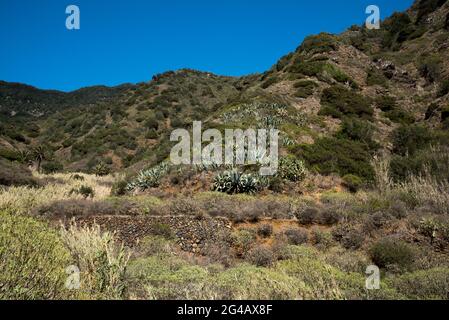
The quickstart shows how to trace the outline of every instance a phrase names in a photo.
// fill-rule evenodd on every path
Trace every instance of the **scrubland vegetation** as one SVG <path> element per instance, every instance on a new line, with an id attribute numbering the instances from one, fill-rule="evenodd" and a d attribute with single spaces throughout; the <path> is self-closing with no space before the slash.
<path id="1" fill-rule="evenodd" d="M 377 159 L 374 164 L 376 187 L 355 192 L 326 191 L 319 196 L 239 195 L 203 192 L 192 197 L 109 196 L 113 177 L 101 178 L 85 175 L 82 181 L 73 179 L 73 174 L 35 175 L 38 179 L 47 179 L 46 185 L 35 188 L 11 187 L 1 192 L 2 203 L 0 252 L 2 264 L 2 298 L 39 299 L 43 298 L 118 299 L 126 298 L 137 299 L 446 299 L 449 282 L 449 262 L 446 249 L 449 242 L 449 195 L 447 185 L 429 176 L 413 176 L 396 184 L 390 177 L 388 159 Z M 221 240 L 197 255 L 181 251 L 169 226 L 160 226 L 131 247 L 124 247 L 119 237 L 95 224 L 91 226 L 70 222 L 70 218 L 119 215 L 165 216 L 190 215 L 195 219 L 224 217 L 232 221 L 232 229 Z M 372 263 L 382 269 L 382 289 L 372 291 L 365 288 L 365 269 Z M 67 279 L 66 268 L 74 264 L 80 268 L 81 287 L 77 290 L 67 290 L 64 285 Z M 71 189 L 81 184 L 90 185 L 96 192 L 91 200 L 78 195 L 68 198 Z M 67 219 L 63 227 L 58 221 L 61 217 Z"/>
<path id="2" fill-rule="evenodd" d="M 449 97 L 447 67 L 447 28 L 448 6 L 441 1 L 418 0 L 410 13 L 397 13 L 385 21 L 385 27 L 377 31 L 355 26 L 340 35 L 320 34 L 306 38 L 296 51 L 286 55 L 266 73 L 233 79 L 188 69 L 156 75 L 151 82 L 112 88 L 88 88 L 71 93 L 45 92 L 31 87 L 0 82 L 0 299 L 449 299 Z M 259 175 L 260 164 L 233 167 L 216 165 L 176 166 L 167 161 L 172 144 L 168 135 L 175 128 L 190 128 L 193 120 L 202 120 L 205 129 L 248 128 L 275 128 L 280 130 L 280 156 L 278 174 L 267 178 Z M 382 273 L 380 290 L 366 290 L 366 267 L 376 264 Z"/>

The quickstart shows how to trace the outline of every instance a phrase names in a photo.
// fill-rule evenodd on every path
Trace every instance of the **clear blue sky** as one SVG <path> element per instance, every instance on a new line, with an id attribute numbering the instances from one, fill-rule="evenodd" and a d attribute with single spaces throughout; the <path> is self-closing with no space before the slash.
<path id="1" fill-rule="evenodd" d="M 296 49 L 305 36 L 323 31 L 337 33 L 354 24 L 361 24 L 366 18 L 365 9 L 370 3 L 380 6 L 382 18 L 396 11 L 402 11 L 410 6 L 414 0 L 236 0 L 42 0 L 0 0 L 0 80 L 27 83 L 41 88 L 65 90 L 66 91 L 97 84 L 115 85 L 127 82 L 149 81 L 153 74 L 181 68 L 192 68 L 224 75 L 243 75 L 267 70 L 282 56 Z M 71 4 L 78 5 L 81 12 L 81 30 L 70 31 L 65 28 L 65 8 Z"/>

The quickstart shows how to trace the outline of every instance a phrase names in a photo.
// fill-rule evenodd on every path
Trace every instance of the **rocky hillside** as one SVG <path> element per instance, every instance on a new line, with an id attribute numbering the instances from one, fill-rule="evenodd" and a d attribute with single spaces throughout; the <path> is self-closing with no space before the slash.
<path id="1" fill-rule="evenodd" d="M 150 82 L 112 88 L 102 87 L 85 88 L 71 93 L 39 90 L 25 85 L 0 82 L 0 155 L 11 160 L 23 159 L 23 152 L 45 145 L 47 162 L 60 162 L 48 167 L 90 171 L 100 162 L 113 171 L 130 168 L 135 172 L 141 168 L 159 163 L 167 157 L 170 147 L 168 136 L 173 128 L 189 127 L 193 120 L 201 120 L 209 127 L 222 127 L 274 126 L 280 129 L 284 154 L 293 154 L 306 160 L 309 167 L 323 173 L 353 174 L 367 180 L 372 179 L 372 171 L 368 163 L 371 156 L 383 152 L 392 152 L 402 156 L 410 153 L 409 146 L 399 145 L 395 138 L 399 129 L 415 136 L 418 129 L 424 136 L 423 146 L 439 144 L 448 132 L 449 94 L 449 45 L 448 40 L 449 6 L 447 1 L 419 0 L 407 12 L 395 14 L 383 22 L 380 30 L 368 30 L 362 26 L 353 26 L 340 35 L 322 34 L 310 36 L 293 52 L 280 59 L 271 69 L 263 74 L 237 78 L 219 76 L 192 70 L 180 70 L 155 76 Z M 335 153 L 345 155 L 340 159 L 329 159 Z M 276 111 L 272 105 L 281 106 Z"/>

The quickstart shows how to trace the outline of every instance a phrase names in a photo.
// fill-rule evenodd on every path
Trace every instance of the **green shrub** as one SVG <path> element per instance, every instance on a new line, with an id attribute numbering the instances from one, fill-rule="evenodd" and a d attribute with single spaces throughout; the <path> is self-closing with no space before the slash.
<path id="1" fill-rule="evenodd" d="M 6 148 L 0 147 L 0 158 L 4 158 L 11 161 L 16 161 L 20 160 L 20 154 L 18 151 L 8 148 Z"/>
<path id="2" fill-rule="evenodd" d="M 372 181 L 374 177 L 374 171 L 370 164 L 371 156 L 367 151 L 365 146 L 361 143 L 344 139 L 339 139 L 331 137 L 318 139 L 313 145 L 303 145 L 296 148 L 296 153 L 308 163 L 315 170 L 322 174 L 338 173 L 342 176 L 349 174 L 353 174 L 359 176 L 365 181 Z"/>
<path id="3" fill-rule="evenodd" d="M 380 97 L 376 98 L 375 102 L 378 108 L 385 112 L 390 111 L 391 111 L 397 108 L 398 106 L 394 97 L 390 96 L 378 96 Z"/>
<path id="4" fill-rule="evenodd" d="M 304 208 L 306 209 L 301 209 L 296 212 L 295 215 L 299 223 L 305 225 L 310 225 L 318 221 L 319 211 L 315 208 Z"/>
<path id="5" fill-rule="evenodd" d="M 106 164 L 102 162 L 100 162 L 94 167 L 93 171 L 96 176 L 105 176 L 109 174 L 110 172 L 110 170 Z"/>
<path id="6" fill-rule="evenodd" d="M 244 229 L 240 229 L 242 230 L 234 231 L 231 235 L 231 241 L 237 250 L 237 253 L 244 256 L 252 248 L 256 241 L 256 238 L 255 233 L 250 230 Z"/>
<path id="7" fill-rule="evenodd" d="M 411 273 L 407 273 L 390 279 L 389 282 L 390 286 L 394 288 L 399 292 L 403 293 L 407 298 L 415 300 L 448 300 L 449 284 L 449 268 L 433 268 L 435 269 L 422 270 Z"/>
<path id="8" fill-rule="evenodd" d="M 70 178 L 74 180 L 80 181 L 84 181 L 85 179 L 82 175 L 78 174 L 75 174 L 70 177 Z"/>
<path id="9" fill-rule="evenodd" d="M 418 69 L 422 77 L 424 77 L 428 81 L 432 83 L 439 80 L 441 77 L 441 70 L 443 70 L 442 65 L 442 60 L 440 56 L 436 55 L 423 55 L 418 60 Z"/>
<path id="10" fill-rule="evenodd" d="M 59 172 L 63 170 L 63 165 L 60 163 L 56 161 L 51 161 L 47 162 L 44 162 L 41 167 L 42 172 L 45 174 L 51 174 L 57 172 Z"/>
<path id="11" fill-rule="evenodd" d="M 415 118 L 409 113 L 403 110 L 398 107 L 398 108 L 395 109 L 391 111 L 386 112 L 385 115 L 387 118 L 394 122 L 402 124 L 412 124 L 415 122 Z"/>
<path id="12" fill-rule="evenodd" d="M 15 299 L 25 300 L 38 299 L 63 299 L 67 297 L 64 285 L 67 275 L 64 270 L 71 265 L 70 255 L 54 230 L 50 229 L 43 223 L 28 217 L 15 216 L 0 212 L 0 284 L 0 299 L 4 300 Z"/>
<path id="13" fill-rule="evenodd" d="M 114 183 L 111 189 L 111 195 L 116 196 L 122 196 L 126 194 L 127 192 L 128 181 L 124 179 L 120 179 L 120 180 L 114 182 Z"/>
<path id="14" fill-rule="evenodd" d="M 414 155 L 418 151 L 430 145 L 433 139 L 433 136 L 431 132 L 428 128 L 421 125 L 402 125 L 393 132 L 393 152 L 402 156 L 409 155 Z"/>
<path id="15" fill-rule="evenodd" d="M 305 88 L 310 87 L 315 88 L 319 85 L 314 81 L 308 80 L 300 80 L 294 84 L 294 88 Z"/>
<path id="16" fill-rule="evenodd" d="M 411 35 L 415 32 L 416 28 L 412 25 L 412 21 L 407 13 L 394 13 L 390 18 L 386 19 L 383 25 L 387 32 L 382 39 L 382 43 L 383 47 L 388 48 L 395 50 L 399 49 L 402 42 L 406 41 L 409 37 Z"/>
<path id="17" fill-rule="evenodd" d="M 332 34 L 324 33 L 319 34 L 306 37 L 301 45 L 297 50 L 308 54 L 312 54 L 325 53 L 337 50 L 338 46 L 338 38 Z"/>
<path id="18" fill-rule="evenodd" d="M 394 97 L 388 96 L 381 96 L 376 99 L 376 104 L 381 110 L 385 112 L 385 116 L 394 122 L 398 123 L 407 124 L 412 124 L 415 120 L 413 116 L 402 109 L 398 106 Z"/>
<path id="19" fill-rule="evenodd" d="M 359 230 L 353 226 L 348 224 L 339 224 L 336 228 L 332 230 L 332 234 L 335 240 L 341 244 L 345 249 L 357 250 L 364 244 L 365 236 L 362 231 Z"/>
<path id="20" fill-rule="evenodd" d="M 433 12 L 446 3 L 446 0 L 421 0 L 416 3 L 417 8 L 417 22 L 422 22 L 429 14 Z"/>
<path id="21" fill-rule="evenodd" d="M 297 279 L 304 283 L 310 290 L 310 295 L 307 299 L 331 299 L 329 300 L 344 299 L 346 296 L 346 290 L 348 290 L 347 294 L 349 294 L 349 289 L 353 286 L 357 286 L 362 284 L 361 282 L 356 285 L 347 283 L 347 278 L 338 270 L 306 252 L 304 247 L 297 247 L 299 256 L 295 259 L 291 259 L 279 262 L 276 267 L 278 272 L 281 272 Z"/>
<path id="22" fill-rule="evenodd" d="M 247 260 L 252 264 L 256 266 L 263 267 L 268 267 L 272 265 L 275 259 L 275 256 L 271 250 L 267 248 L 260 246 L 249 251 L 246 257 Z"/>
<path id="23" fill-rule="evenodd" d="M 318 221 L 322 224 L 330 226 L 339 223 L 342 218 L 343 218 L 341 213 L 337 210 L 333 208 L 328 208 L 320 212 Z"/>
<path id="24" fill-rule="evenodd" d="M 293 73 L 296 73 L 311 77 L 316 76 L 321 73 L 324 69 L 326 62 L 320 61 L 305 61 L 303 57 L 299 57 L 294 60 L 293 64 L 288 70 Z"/>
<path id="25" fill-rule="evenodd" d="M 359 94 L 352 91 L 341 86 L 334 86 L 323 90 L 321 98 L 321 109 L 319 113 L 321 115 L 331 116 L 337 118 L 341 118 L 345 115 L 352 116 L 358 116 L 365 119 L 371 119 L 374 112 L 370 105 L 368 99 Z"/>
<path id="26" fill-rule="evenodd" d="M 448 94 L 449 92 L 449 79 L 444 79 L 439 86 L 438 92 L 437 93 L 437 97 L 442 97 Z"/>
<path id="27" fill-rule="evenodd" d="M 295 94 L 296 97 L 302 98 L 306 98 L 312 95 L 315 91 L 315 90 L 318 86 L 315 81 L 303 80 L 294 84 L 294 87 L 298 89 L 297 90 Z"/>
<path id="28" fill-rule="evenodd" d="M 334 65 L 329 63 L 326 63 L 323 68 L 323 70 L 322 74 L 324 78 L 321 79 L 325 81 L 326 81 L 326 76 L 330 76 L 333 79 L 340 83 L 350 85 L 350 87 L 354 89 L 358 89 L 358 84 L 349 76 L 340 69 Z"/>
<path id="29" fill-rule="evenodd" d="M 442 122 L 447 121 L 445 120 L 449 119 L 449 106 L 448 106 L 444 108 L 443 108 L 441 112 L 441 118 Z"/>
<path id="30" fill-rule="evenodd" d="M 350 174 L 343 176 L 343 185 L 347 188 L 352 192 L 357 192 L 363 185 L 363 181 L 360 177 Z"/>
<path id="31" fill-rule="evenodd" d="M 391 158 L 390 165 L 390 175 L 393 180 L 397 182 L 404 181 L 411 176 L 423 176 L 428 174 L 438 181 L 442 182 L 449 181 L 449 157 L 447 147 L 443 147 L 430 148 L 426 148 L 416 152 L 412 155 L 406 156 L 402 156 L 396 155 Z"/>
<path id="32" fill-rule="evenodd" d="M 431 218 L 424 218 L 419 221 L 418 230 L 419 233 L 429 238 L 431 243 L 434 241 L 441 226 L 438 222 Z"/>
<path id="33" fill-rule="evenodd" d="M 265 89 L 269 87 L 278 82 L 279 82 L 279 79 L 276 77 L 271 77 L 269 78 L 265 81 L 262 83 L 261 87 Z"/>
<path id="34" fill-rule="evenodd" d="M 284 179 L 295 182 L 302 181 L 305 177 L 307 173 L 303 160 L 300 160 L 293 156 L 288 156 L 280 159 L 279 164 L 279 175 Z"/>
<path id="35" fill-rule="evenodd" d="M 90 198 L 94 198 L 95 194 L 95 192 L 92 187 L 84 185 L 83 185 L 78 188 L 73 188 L 75 189 L 70 190 L 69 194 L 77 194 L 82 196 L 86 199 L 90 197 Z"/>
<path id="36" fill-rule="evenodd" d="M 382 239 L 377 242 L 371 247 L 370 252 L 370 256 L 372 260 L 377 266 L 382 268 L 393 269 L 398 268 L 401 270 L 409 270 L 412 266 L 414 259 L 414 253 L 412 249 L 405 243 L 399 240 L 387 239 Z"/>
<path id="37" fill-rule="evenodd" d="M 312 232 L 312 240 L 314 245 L 318 248 L 324 250 L 326 250 L 330 248 L 334 244 L 333 240 L 332 235 L 330 232 L 319 230 L 321 229 L 313 229 Z"/>
<path id="38" fill-rule="evenodd" d="M 284 235 L 285 235 L 289 244 L 294 245 L 300 245 L 306 243 L 308 240 L 308 232 L 304 229 L 295 229 L 291 228 L 284 231 Z"/>
<path id="39" fill-rule="evenodd" d="M 376 150 L 379 148 L 379 144 L 373 140 L 373 136 L 375 129 L 374 125 L 368 121 L 362 120 L 355 118 L 350 117 L 346 117 L 343 121 L 341 129 L 336 135 L 337 138 L 347 139 L 360 142 L 366 145 L 367 148 L 371 150 Z"/>

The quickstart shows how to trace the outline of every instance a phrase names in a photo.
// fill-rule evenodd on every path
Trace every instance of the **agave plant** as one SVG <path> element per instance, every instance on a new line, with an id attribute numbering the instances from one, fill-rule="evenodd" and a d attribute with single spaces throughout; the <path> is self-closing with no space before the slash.
<path id="1" fill-rule="evenodd" d="M 129 183 L 126 188 L 127 191 L 132 191 L 136 189 L 145 190 L 149 188 L 154 188 L 159 186 L 161 178 L 167 173 L 169 169 L 169 165 L 164 162 L 150 169 L 141 171 L 135 180 Z"/>
<path id="2" fill-rule="evenodd" d="M 296 144 L 296 142 L 294 140 L 287 136 L 284 136 L 282 139 L 282 144 L 287 147 L 290 146 L 292 146 Z"/>
<path id="3" fill-rule="evenodd" d="M 303 161 L 293 156 L 286 156 L 288 157 L 281 158 L 279 162 L 279 173 L 280 177 L 287 180 L 294 181 L 294 182 L 303 180 L 305 178 L 307 171 Z"/>
<path id="4" fill-rule="evenodd" d="M 222 192 L 230 194 L 247 193 L 255 193 L 259 188 L 259 183 L 258 179 L 254 176 L 250 174 L 244 174 L 236 170 L 226 171 L 222 173 L 217 175 L 214 180 L 213 189 L 215 191 Z"/>

